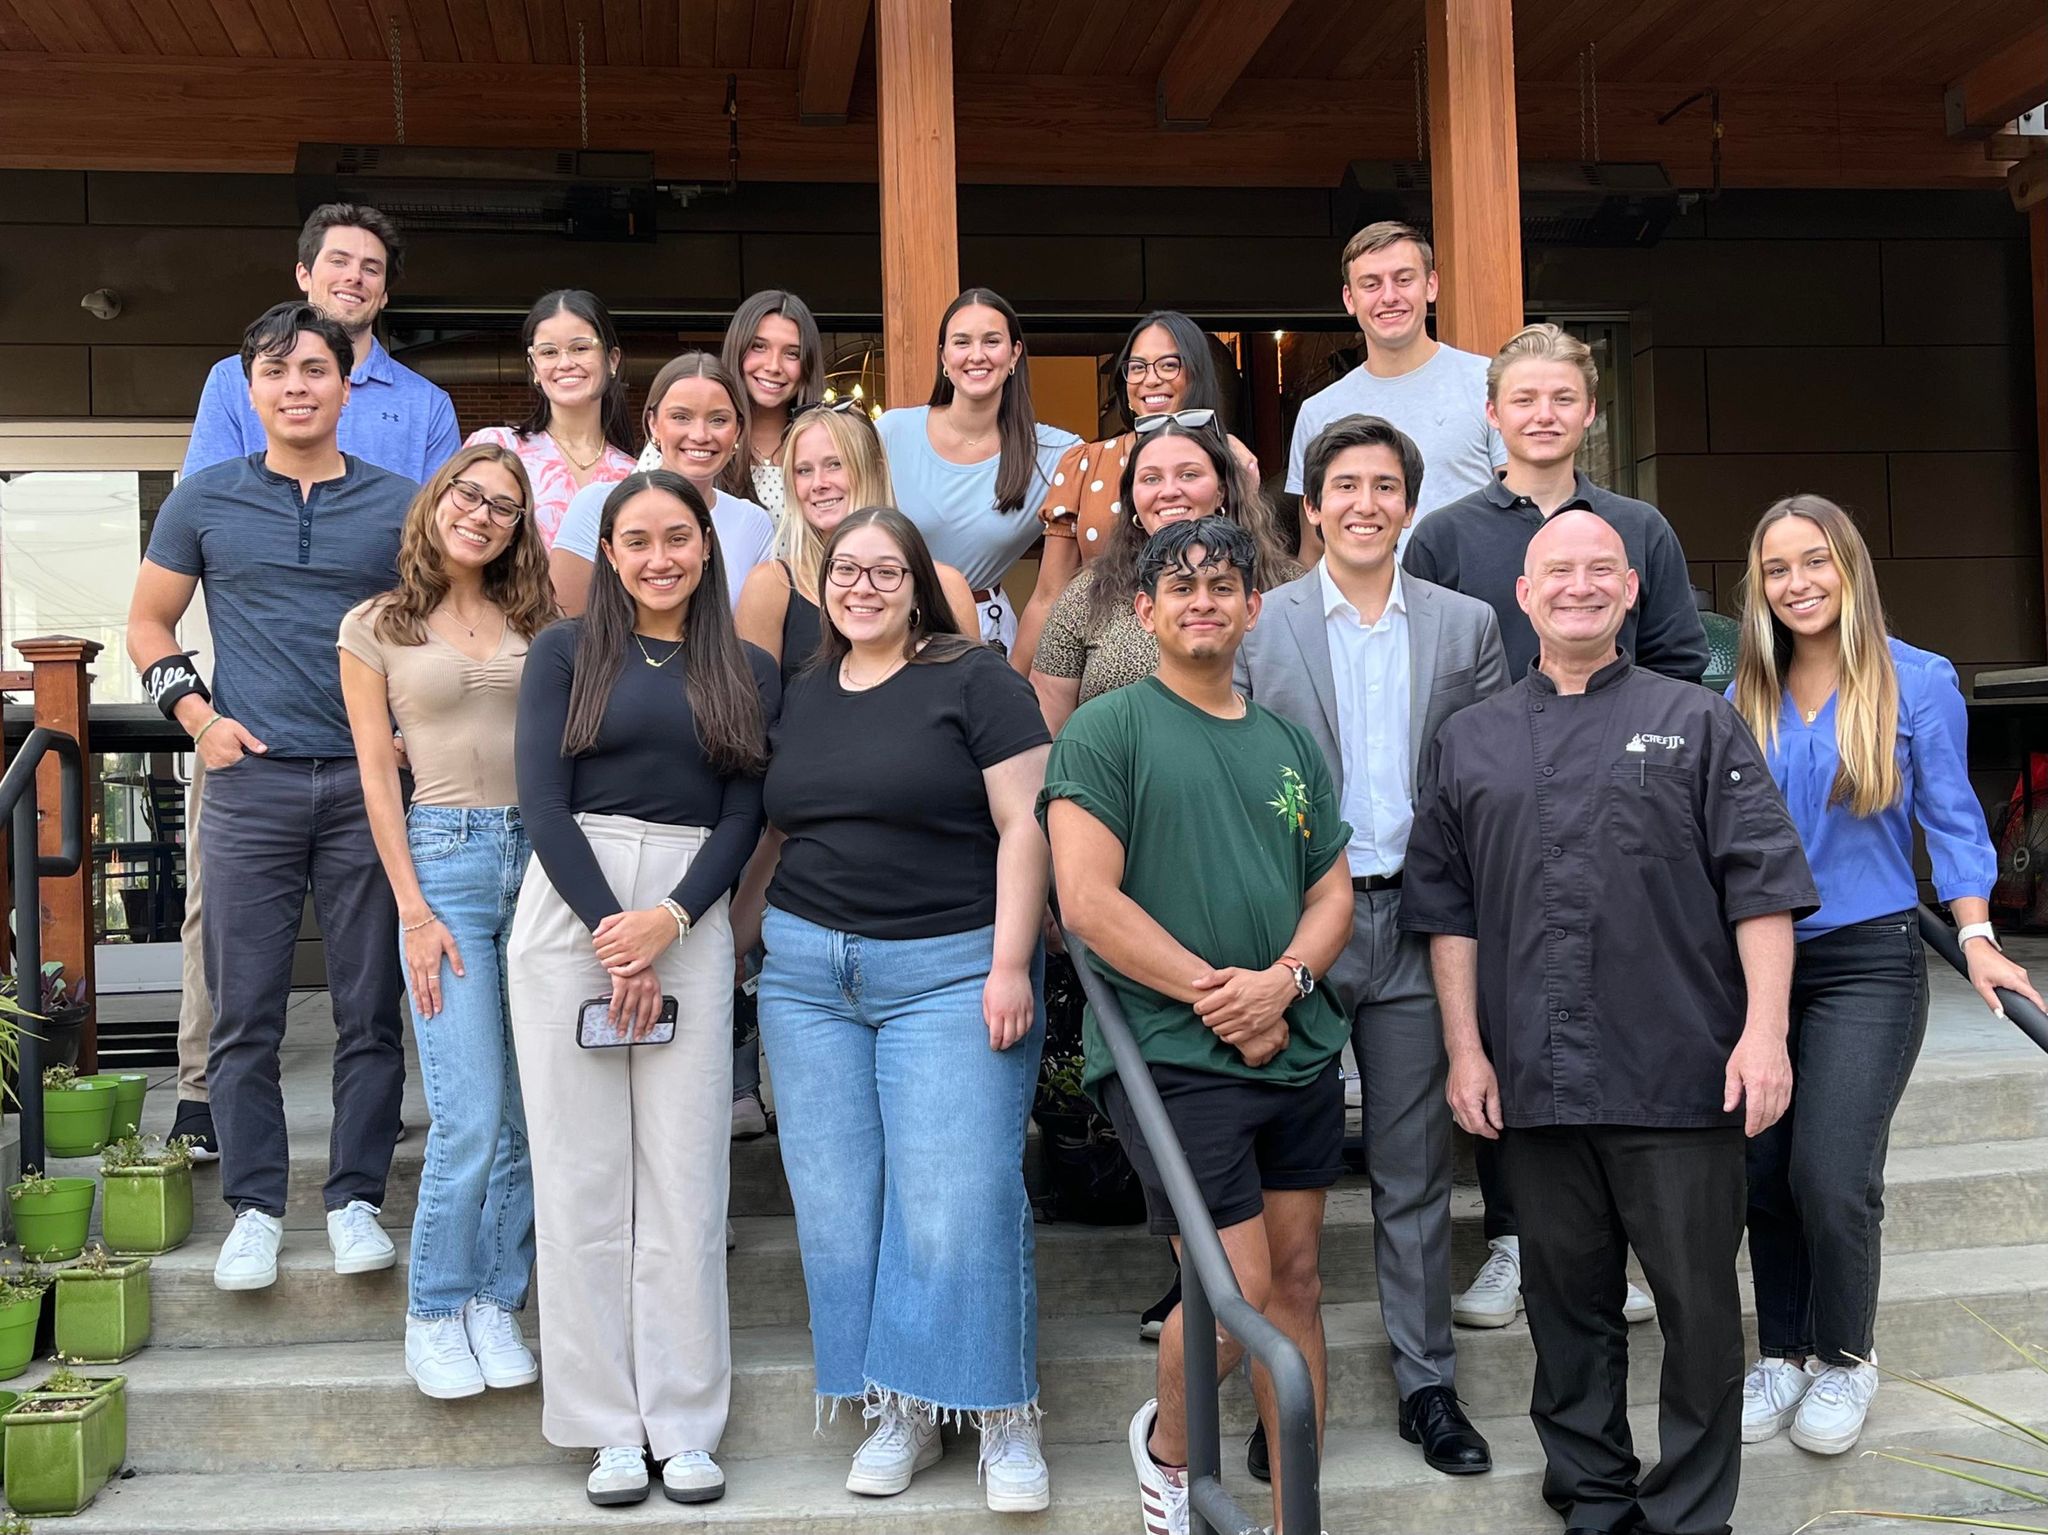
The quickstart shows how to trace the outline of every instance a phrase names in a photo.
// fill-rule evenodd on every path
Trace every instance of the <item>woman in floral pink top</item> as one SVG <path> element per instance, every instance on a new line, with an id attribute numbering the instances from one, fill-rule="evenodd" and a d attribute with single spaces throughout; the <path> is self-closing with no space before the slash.
<path id="1" fill-rule="evenodd" d="M 621 481 L 634 468 L 633 431 L 620 364 L 621 352 L 613 322 L 601 300 L 586 290 L 564 289 L 545 294 L 531 309 L 521 330 L 535 406 L 519 425 L 482 428 L 470 435 L 468 444 L 489 443 L 513 450 L 524 466 L 532 485 L 534 522 L 545 544 L 551 547 L 569 502 L 585 485 Z"/>

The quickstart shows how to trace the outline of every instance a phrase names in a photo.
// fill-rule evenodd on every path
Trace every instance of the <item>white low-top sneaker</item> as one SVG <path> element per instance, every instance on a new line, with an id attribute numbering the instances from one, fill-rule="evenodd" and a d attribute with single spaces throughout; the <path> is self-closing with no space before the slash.
<path id="1" fill-rule="evenodd" d="M 997 1513 L 1034 1512 L 1048 1508 L 1050 1497 L 1049 1473 L 1041 1446 L 1037 1413 L 1029 1407 L 983 1414 L 978 1475 L 985 1483 L 987 1507 Z"/>
<path id="2" fill-rule="evenodd" d="M 493 1389 L 511 1389 L 531 1384 L 539 1378 L 539 1365 L 520 1333 L 516 1314 L 490 1301 L 474 1297 L 464 1305 L 461 1322 L 483 1382 Z"/>
<path id="3" fill-rule="evenodd" d="M 905 1413 L 892 1403 L 880 1409 L 880 1423 L 855 1453 L 846 1483 L 847 1491 L 870 1496 L 894 1496 L 906 1490 L 915 1474 L 937 1463 L 944 1451 L 937 1422 L 920 1413 Z"/>
<path id="4" fill-rule="evenodd" d="M 1802 1402 L 1825 1367 L 1812 1359 L 1802 1366 L 1780 1359 L 1759 1357 L 1744 1380 L 1741 1436 L 1744 1443 L 1757 1443 L 1771 1439 L 1792 1421 Z"/>
<path id="5" fill-rule="evenodd" d="M 396 1263 L 396 1251 L 391 1239 L 378 1223 L 379 1208 L 360 1199 L 327 1213 L 328 1237 L 337 1274 L 349 1275 L 391 1268 Z"/>
<path id="6" fill-rule="evenodd" d="M 1132 1418 L 1128 1433 L 1128 1447 L 1139 1484 L 1144 1535 L 1189 1535 L 1188 1493 L 1185 1470 L 1172 1472 L 1156 1463 L 1149 1450 L 1149 1442 L 1157 1414 L 1157 1399 L 1147 1401 Z"/>
<path id="7" fill-rule="evenodd" d="M 725 1489 L 725 1475 L 707 1451 L 691 1450 L 672 1455 L 663 1467 L 662 1476 L 664 1495 L 671 1500 L 680 1503 L 699 1503 L 715 1501 L 723 1496 Z"/>
<path id="8" fill-rule="evenodd" d="M 592 1468 L 586 1480 L 587 1497 L 592 1504 L 600 1506 L 617 1506 L 641 1503 L 648 1495 L 650 1486 L 644 1449 L 637 1446 L 604 1446 L 594 1451 Z"/>
<path id="9" fill-rule="evenodd" d="M 1848 1366 L 1824 1366 L 1799 1405 L 1789 1436 L 1796 1445 L 1816 1454 L 1837 1455 L 1850 1451 L 1860 1437 L 1869 1407 L 1879 1384 L 1879 1376 L 1873 1362 Z"/>
<path id="10" fill-rule="evenodd" d="M 407 1315 L 404 1351 L 406 1372 L 423 1394 L 436 1400 L 455 1400 L 483 1393 L 487 1384 L 474 1355 L 460 1316 L 421 1318 Z"/>
<path id="11" fill-rule="evenodd" d="M 257 1210 L 244 1210 L 237 1215 L 235 1223 L 222 1245 L 214 1271 L 214 1282 L 217 1288 L 227 1292 L 267 1288 L 275 1283 L 283 1230 L 281 1220 Z"/>
<path id="12" fill-rule="evenodd" d="M 1491 1239 L 1489 1257 L 1469 1287 L 1453 1299 L 1452 1316 L 1457 1325 L 1479 1328 L 1496 1328 L 1511 1324 L 1521 1309 L 1521 1293 L 1518 1236 Z"/>
<path id="13" fill-rule="evenodd" d="M 1635 1324 L 1653 1320 L 1656 1315 L 1656 1304 L 1650 1295 L 1631 1281 L 1626 1286 L 1623 1308 L 1623 1315 L 1626 1322 Z"/>

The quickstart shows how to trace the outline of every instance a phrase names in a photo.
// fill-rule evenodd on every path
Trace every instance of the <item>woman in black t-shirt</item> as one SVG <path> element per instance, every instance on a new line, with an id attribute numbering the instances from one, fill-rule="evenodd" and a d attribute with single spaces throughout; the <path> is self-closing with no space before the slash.
<path id="1" fill-rule="evenodd" d="M 1040 918 L 1046 895 L 1049 855 L 1033 814 L 1049 740 L 1030 688 L 997 653 L 959 635 L 922 537 L 899 511 L 871 507 L 841 520 L 823 549 L 823 631 L 818 663 L 791 681 L 766 783 L 768 817 L 781 860 L 767 894 L 760 1013 L 806 1273 L 819 1398 L 866 1401 L 880 1421 L 854 1458 L 848 1489 L 872 1495 L 897 1494 L 940 1456 L 939 1417 L 975 1413 L 989 1507 L 1000 1512 L 1045 1509 L 1050 1490 L 1036 1425 L 1036 1311 L 1032 1221 L 1020 1164 L 1042 1041 Z"/>

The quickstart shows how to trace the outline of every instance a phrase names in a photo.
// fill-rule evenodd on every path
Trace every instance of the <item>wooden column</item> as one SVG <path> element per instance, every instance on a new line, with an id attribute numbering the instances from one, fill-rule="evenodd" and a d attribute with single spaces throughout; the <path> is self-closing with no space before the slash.
<path id="1" fill-rule="evenodd" d="M 875 16 L 884 337 L 889 407 L 919 404 L 928 399 L 936 370 L 935 341 L 940 315 L 959 291 L 952 31 L 950 0 L 876 0 Z"/>
<path id="2" fill-rule="evenodd" d="M 17 641 L 14 647 L 31 664 L 34 680 L 35 724 L 75 737 L 85 769 L 86 844 L 78 870 L 68 877 L 42 879 L 40 892 L 42 961 L 61 960 L 74 997 L 82 995 L 90 1007 L 81 1034 L 78 1068 L 82 1075 L 96 1070 L 96 991 L 94 951 L 98 928 L 92 909 L 91 823 L 94 797 L 88 728 L 90 674 L 87 668 L 103 647 L 96 642 L 66 635 Z M 60 762 L 49 756 L 37 770 L 37 797 L 42 811 L 39 850 L 50 857 L 61 852 Z M 32 983 L 24 983 L 23 996 L 33 997 Z"/>
<path id="3" fill-rule="evenodd" d="M 2032 303 L 2033 369 L 2040 514 L 2044 538 L 2043 571 L 2044 596 L 2048 596 L 2048 202 L 2037 203 L 2028 210 L 2029 243 Z"/>
<path id="4" fill-rule="evenodd" d="M 1426 0 L 1434 250 L 1440 274 L 1437 338 L 1465 350 L 1489 356 L 1524 323 L 1511 0 Z"/>

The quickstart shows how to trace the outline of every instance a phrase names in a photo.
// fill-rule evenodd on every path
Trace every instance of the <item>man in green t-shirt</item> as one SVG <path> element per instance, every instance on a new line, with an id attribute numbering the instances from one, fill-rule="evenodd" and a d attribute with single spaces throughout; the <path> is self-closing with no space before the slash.
<path id="1" fill-rule="evenodd" d="M 1159 646 L 1157 674 L 1082 705 L 1054 743 L 1041 796 L 1064 921 L 1102 960 L 1245 1296 L 1304 1350 L 1322 1404 L 1326 1358 L 1320 1316 L 1319 1248 L 1325 1193 L 1340 1172 L 1345 1113 L 1338 1061 L 1349 1027 L 1341 1007 L 1317 984 L 1350 937 L 1352 898 L 1344 851 L 1349 839 L 1322 752 L 1302 728 L 1248 701 L 1231 686 L 1236 649 L 1259 613 L 1253 540 L 1236 522 L 1214 517 L 1170 525 L 1152 538 L 1141 555 L 1135 613 Z M 1157 1397 L 1138 1410 L 1128 1436 L 1149 1535 L 1186 1528 L 1186 1434 L 1180 1310 L 1173 1312 L 1160 1338 Z M 1091 1011 L 1086 1021 L 1087 1079 L 1114 1123 L 1144 1187 L 1154 1232 L 1179 1231 L 1162 1181 Z M 1269 1436 L 1273 1433 L 1271 1384 L 1255 1369 L 1254 1389 Z M 1225 1339 L 1218 1368 L 1232 1369 L 1242 1350 Z"/>

